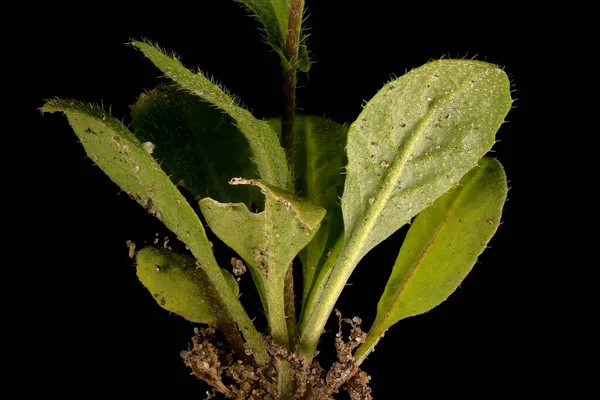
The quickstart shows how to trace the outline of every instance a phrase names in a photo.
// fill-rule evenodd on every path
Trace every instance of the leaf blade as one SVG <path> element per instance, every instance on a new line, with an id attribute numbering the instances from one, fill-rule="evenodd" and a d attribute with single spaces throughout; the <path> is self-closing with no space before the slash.
<path id="1" fill-rule="evenodd" d="M 511 107 L 510 83 L 505 73 L 493 64 L 471 60 L 438 60 L 424 65 L 385 85 L 367 104 L 348 132 L 348 167 L 342 203 L 345 230 L 344 245 L 336 262 L 328 276 L 318 276 L 318 286 L 309 297 L 309 306 L 303 316 L 299 351 L 306 360 L 312 359 L 319 339 L 317 332 L 321 332 L 339 296 L 356 266 L 365 254 L 454 186 L 493 146 L 495 135 Z"/>
<path id="2" fill-rule="evenodd" d="M 208 278 L 203 270 L 197 267 L 196 260 L 192 257 L 184 254 L 180 254 L 167 249 L 154 247 L 146 247 L 136 253 L 136 272 L 139 279 L 156 301 L 158 305 L 166 310 L 177 314 L 189 321 L 198 323 L 215 324 L 219 321 L 213 306 L 215 294 L 209 292 L 213 289 L 205 284 Z M 234 278 L 229 273 L 225 274 L 235 295 L 239 295 L 239 288 Z"/>
<path id="3" fill-rule="evenodd" d="M 239 178 L 231 182 L 235 185 L 256 185 L 265 195 L 265 210 L 257 214 L 250 212 L 244 204 L 226 204 L 207 198 L 200 200 L 200 207 L 207 223 L 215 235 L 240 255 L 247 264 L 258 289 L 274 340 L 278 343 L 287 347 L 291 341 L 285 319 L 285 278 L 294 258 L 311 240 L 316 233 L 325 214 L 325 210 L 304 200 L 293 194 L 259 181 Z"/>
<path id="4" fill-rule="evenodd" d="M 348 132 L 348 164 L 346 182 L 342 203 L 346 236 L 354 236 L 360 231 L 360 258 L 456 184 L 493 146 L 496 133 L 511 107 L 510 84 L 505 72 L 490 63 L 467 60 L 438 60 L 424 65 L 385 85 L 368 104 Z"/>
<path id="5" fill-rule="evenodd" d="M 254 172 L 254 166 L 250 159 L 250 151 L 248 143 L 229 117 L 202 100 L 198 97 L 181 90 L 173 84 L 166 86 L 160 86 L 145 94 L 131 107 L 132 131 L 142 142 L 151 141 L 155 146 L 152 155 L 175 184 L 185 188 L 198 200 L 204 197 L 212 197 L 225 202 L 243 202 L 249 205 L 251 200 L 251 192 L 233 188 L 227 183 L 232 177 L 239 176 L 258 177 Z"/>
<path id="6" fill-rule="evenodd" d="M 176 58 L 168 56 L 159 49 L 147 43 L 134 41 L 133 46 L 137 48 L 159 69 L 184 89 L 221 109 L 236 121 L 238 127 L 247 139 L 253 154 L 253 160 L 257 167 L 261 179 L 272 185 L 288 189 L 291 188 L 291 178 L 284 151 L 279 142 L 277 135 L 267 123 L 254 117 L 249 111 L 237 104 L 237 102 L 219 87 L 200 73 L 194 73 L 185 68 Z"/>
<path id="7" fill-rule="evenodd" d="M 441 197 L 431 206 L 419 214 L 413 223 L 402 246 L 383 294 L 378 304 L 376 319 L 363 346 L 355 354 L 360 363 L 372 349 L 383 333 L 393 325 L 402 319 L 427 312 L 447 299 L 470 272 L 479 257 L 497 230 L 508 191 L 505 173 L 500 163 L 496 159 L 486 157 L 461 179 L 461 185 Z"/>

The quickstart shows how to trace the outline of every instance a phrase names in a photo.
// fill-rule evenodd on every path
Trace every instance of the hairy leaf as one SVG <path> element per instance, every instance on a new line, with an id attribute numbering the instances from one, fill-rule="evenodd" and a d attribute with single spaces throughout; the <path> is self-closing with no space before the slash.
<path id="1" fill-rule="evenodd" d="M 490 63 L 467 60 L 438 60 L 424 65 L 385 85 L 368 103 L 348 132 L 348 162 L 346 182 L 342 203 L 346 236 L 351 237 L 360 257 L 409 221 L 414 216 L 455 185 L 493 146 L 496 133 L 511 107 L 510 84 L 505 72 Z"/>
<path id="2" fill-rule="evenodd" d="M 152 154 L 174 183 L 185 188 L 198 200 L 205 197 L 210 197 L 226 202 L 243 202 L 250 205 L 250 191 L 232 187 L 228 182 L 231 178 L 238 176 L 259 177 L 254 174 L 255 167 L 250 159 L 250 150 L 247 141 L 229 117 L 211 105 L 173 85 L 161 86 L 141 96 L 131 110 L 132 119 L 131 126 L 135 135 L 143 142 L 150 141 L 155 147 Z"/>
<path id="3" fill-rule="evenodd" d="M 386 330 L 401 319 L 424 313 L 437 306 L 449 297 L 468 274 L 498 228 L 508 190 L 505 173 L 501 165 L 497 160 L 487 157 L 461 179 L 460 185 L 438 199 L 435 203 L 419 214 L 412 225 L 402 246 L 387 285 L 378 305 L 376 319 L 363 346 L 357 351 L 356 356 L 361 362 Z"/>
<path id="4" fill-rule="evenodd" d="M 279 54 L 283 68 L 288 69 L 291 67 L 285 51 L 291 0 L 236 0 L 246 5 L 263 25 L 265 30 L 267 43 Z M 300 38 L 299 57 L 297 68 L 304 72 L 308 72 L 311 64 L 306 44 L 306 35 L 302 34 Z"/>
<path id="5" fill-rule="evenodd" d="M 108 176 L 115 183 L 148 211 L 164 223 L 167 228 L 177 235 L 178 239 L 185 243 L 204 270 L 217 291 L 220 301 L 227 311 L 227 315 L 222 315 L 223 319 L 232 318 L 243 333 L 258 362 L 263 365 L 268 361 L 269 357 L 252 323 L 229 284 L 225 272 L 217 265 L 203 226 L 198 216 L 177 188 L 150 154 L 154 148 L 154 144 L 150 142 L 143 143 L 119 121 L 101 108 L 71 100 L 56 99 L 48 102 L 42 107 L 42 112 L 64 112 L 88 155 Z"/>
<path id="6" fill-rule="evenodd" d="M 385 85 L 365 106 L 358 118 L 349 128 L 347 149 L 348 159 L 347 173 L 342 202 L 345 236 L 340 256 L 329 275 L 322 274 L 318 276 L 309 300 L 310 308 L 303 314 L 301 346 L 305 357 L 311 358 L 318 341 L 317 333 L 325 324 L 334 304 L 355 267 L 366 253 L 389 236 L 454 186 L 491 148 L 495 140 L 495 135 L 511 107 L 510 84 L 505 72 L 490 63 L 467 60 L 438 60 L 424 65 Z"/>
<path id="7" fill-rule="evenodd" d="M 299 254 L 303 267 L 303 300 L 305 300 L 312 285 L 314 277 L 323 266 L 325 260 L 324 256 L 332 250 L 343 231 L 343 223 L 339 198 L 342 194 L 345 176 L 341 168 L 347 163 L 345 150 L 347 127 L 322 117 L 305 115 L 296 115 L 296 142 L 294 150 L 295 180 L 295 187 L 298 194 L 310 202 L 324 208 L 327 212 L 318 231 L 313 239 Z M 269 121 L 275 130 L 281 131 L 281 118 L 276 118 Z"/>
<path id="8" fill-rule="evenodd" d="M 249 143 L 253 156 L 253 160 L 257 167 L 262 180 L 272 185 L 288 189 L 291 187 L 291 179 L 284 151 L 279 142 L 277 135 L 266 121 L 256 119 L 249 111 L 237 104 L 235 100 L 226 93 L 217 85 L 212 82 L 199 72 L 194 73 L 185 68 L 175 57 L 170 57 L 154 46 L 143 42 L 133 42 L 134 46 L 143 52 L 145 56 L 157 66 L 163 73 L 189 92 L 216 106 L 229 115 L 236 123 L 238 128 L 245 136 Z"/>
<path id="9" fill-rule="evenodd" d="M 176 253 L 168 249 L 152 247 L 147 247 L 136 253 L 137 275 L 143 284 L 149 291 L 160 306 L 183 317 L 191 322 L 216 324 L 218 319 L 214 309 L 215 299 L 214 289 L 207 284 L 208 280 L 204 271 L 196 266 L 196 260 L 190 256 Z M 224 273 L 228 280 L 232 291 L 237 295 L 239 291 L 237 283 L 231 274 Z"/>
<path id="10" fill-rule="evenodd" d="M 260 188 L 265 195 L 265 210 L 257 214 L 252 212 L 242 203 L 224 204 L 209 198 L 200 200 L 200 208 L 211 230 L 224 242 L 241 256 L 247 264 L 255 281 L 275 339 L 282 339 L 277 337 L 285 334 L 284 326 L 276 327 L 279 323 L 284 322 L 284 284 L 287 271 L 298 252 L 308 244 L 316 233 L 325 214 L 325 210 L 292 194 L 259 181 L 242 179 L 231 180 L 233 185 L 254 185 Z"/>

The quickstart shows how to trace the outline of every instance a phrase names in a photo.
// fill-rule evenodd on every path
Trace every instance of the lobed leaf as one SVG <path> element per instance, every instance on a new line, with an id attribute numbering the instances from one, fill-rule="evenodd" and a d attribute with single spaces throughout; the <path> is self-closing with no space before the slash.
<path id="1" fill-rule="evenodd" d="M 287 70 L 291 67 L 285 49 L 286 45 L 290 8 L 291 0 L 237 0 L 251 10 L 264 27 L 266 35 L 266 41 L 280 56 L 282 67 Z M 310 68 L 311 64 L 306 43 L 306 35 L 302 34 L 300 38 L 299 57 L 297 68 L 304 72 L 308 72 Z"/>
<path id="2" fill-rule="evenodd" d="M 427 312 L 447 299 L 457 288 L 471 270 L 480 255 L 497 230 L 508 191 L 506 178 L 503 168 L 497 160 L 487 157 L 461 179 L 460 185 L 441 197 L 432 205 L 418 215 L 411 227 L 402 246 L 383 294 L 378 305 L 376 318 L 365 342 L 355 354 L 360 363 L 387 329 L 402 319 Z"/>
<path id="3" fill-rule="evenodd" d="M 279 323 L 285 323 L 284 296 L 285 276 L 295 257 L 311 240 L 316 233 L 325 214 L 325 210 L 290 193 L 259 181 L 238 178 L 231 181 L 235 185 L 253 185 L 259 187 L 265 196 L 265 210 L 257 214 L 250 211 L 243 203 L 229 204 L 220 203 L 210 198 L 200 200 L 200 208 L 208 224 L 215 235 L 240 255 L 247 264 L 258 289 L 275 341 L 285 342 L 286 328 Z"/>
<path id="4" fill-rule="evenodd" d="M 152 155 L 175 184 L 185 188 L 198 200 L 205 197 L 211 197 L 226 202 L 243 202 L 250 205 L 251 199 L 251 191 L 234 188 L 226 182 L 236 176 L 255 176 L 248 143 L 229 117 L 196 96 L 190 94 L 173 85 L 161 86 L 141 96 L 131 110 L 132 121 L 131 126 L 134 133 L 142 142 L 151 141 L 155 146 Z"/>
<path id="5" fill-rule="evenodd" d="M 214 309 L 215 299 L 214 289 L 208 284 L 208 279 L 204 271 L 197 267 L 196 260 L 190 256 L 176 253 L 168 249 L 152 247 L 147 247 L 142 249 L 136 254 L 137 276 L 162 308 L 175 313 L 192 322 L 214 324 L 218 323 L 218 316 Z M 236 280 L 230 274 L 224 273 L 228 280 L 232 291 L 238 296 L 239 290 Z"/>
<path id="6" fill-rule="evenodd" d="M 285 188 L 291 188 L 291 179 L 284 151 L 280 144 L 277 135 L 266 121 L 257 119 L 246 109 L 238 105 L 234 99 L 227 94 L 223 90 L 200 73 L 194 73 L 185 68 L 176 58 L 167 55 L 157 48 L 147 43 L 137 41 L 132 44 L 137 48 L 164 73 L 184 89 L 219 108 L 230 116 L 236 123 L 238 128 L 245 136 L 248 141 L 259 174 L 262 180 L 274 186 Z"/>

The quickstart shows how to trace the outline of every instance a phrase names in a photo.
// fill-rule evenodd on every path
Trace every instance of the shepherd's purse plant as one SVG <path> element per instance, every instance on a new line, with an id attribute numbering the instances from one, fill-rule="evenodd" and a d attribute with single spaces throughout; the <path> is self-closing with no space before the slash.
<path id="1" fill-rule="evenodd" d="M 387 330 L 402 319 L 427 312 L 449 297 L 470 271 L 499 226 L 507 192 L 507 181 L 501 162 L 487 155 L 512 104 L 509 79 L 503 70 L 487 62 L 459 59 L 442 59 L 428 63 L 388 82 L 367 102 L 354 122 L 346 124 L 296 112 L 296 74 L 308 72 L 311 62 L 303 29 L 304 0 L 239 0 L 263 24 L 266 41 L 279 55 L 283 76 L 284 103 L 281 117 L 265 120 L 254 117 L 235 97 L 201 73 L 186 69 L 177 57 L 144 40 L 131 43 L 171 80 L 142 95 L 132 107 L 129 127 L 96 105 L 58 98 L 44 103 L 42 112 L 63 112 L 90 159 L 127 194 L 171 230 L 188 251 L 176 252 L 166 246 L 128 246 L 140 280 L 160 306 L 198 325 L 190 347 L 180 354 L 193 373 L 228 399 L 329 399 L 343 389 L 354 399 L 370 399 L 369 376 L 359 368 Z M 377 308 L 376 318 L 367 333 L 362 331 L 359 318 L 343 318 L 334 306 L 356 266 L 369 251 L 406 224 L 411 224 Z M 269 326 L 267 332 L 259 333 L 239 299 L 238 281 L 247 270 L 254 282 Z M 314 359 L 326 322 L 335 309 L 341 331 L 335 341 L 339 360 L 327 371 Z M 205 223 L 219 240 L 237 253 L 229 265 L 218 265 L 205 230 Z M 302 268 L 302 292 L 294 293 L 292 267 Z M 343 323 L 350 327 L 348 340 L 341 334 Z"/>

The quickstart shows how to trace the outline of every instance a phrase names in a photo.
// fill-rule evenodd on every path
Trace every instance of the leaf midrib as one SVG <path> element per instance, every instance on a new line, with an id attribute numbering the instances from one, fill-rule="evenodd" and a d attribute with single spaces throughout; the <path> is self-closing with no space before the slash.
<path id="1" fill-rule="evenodd" d="M 463 81 L 458 87 L 442 97 L 436 102 L 434 106 L 431 106 L 409 139 L 407 144 L 400 152 L 398 160 L 384 179 L 382 195 L 375 199 L 374 204 L 367 208 L 365 215 L 366 224 L 359 224 L 358 230 L 356 230 L 356 220 L 352 228 L 355 233 L 351 235 L 349 242 L 353 244 L 358 241 L 360 244 L 354 251 L 355 255 L 360 255 L 366 243 L 364 239 L 368 237 L 372 230 L 379 216 L 387 205 L 395 186 L 392 182 L 398 182 L 405 169 L 408 157 L 411 151 L 426 127 L 431 120 L 434 112 L 447 104 L 453 96 L 462 91 L 474 77 L 484 73 L 484 71 L 479 71 L 472 74 Z M 427 87 L 423 87 L 421 94 L 422 97 Z M 429 79 L 436 73 L 432 72 Z"/>
<path id="2" fill-rule="evenodd" d="M 446 227 L 450 216 L 455 212 L 458 205 L 470 190 L 473 185 L 478 182 L 481 175 L 485 172 L 485 168 L 481 168 L 473 178 L 456 194 L 442 220 L 438 225 L 431 238 L 426 244 L 403 281 L 386 310 L 381 318 L 383 325 L 389 317 L 399 300 L 407 286 L 412 280 L 417 269 L 423 260 L 429 248 L 435 243 L 438 236 L 444 227 Z"/>

